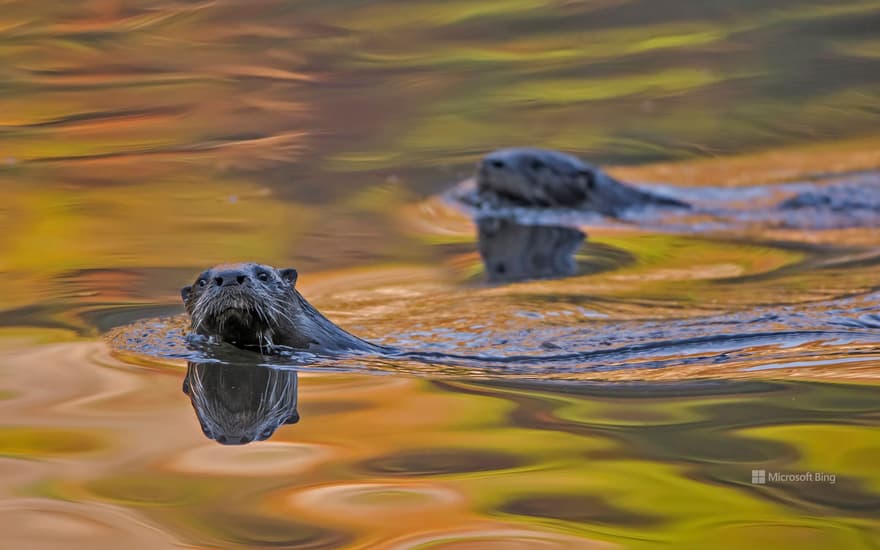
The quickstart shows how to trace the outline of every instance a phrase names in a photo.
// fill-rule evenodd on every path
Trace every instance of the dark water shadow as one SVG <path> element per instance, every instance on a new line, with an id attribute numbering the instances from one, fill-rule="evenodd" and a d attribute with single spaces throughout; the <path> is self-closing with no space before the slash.
<path id="1" fill-rule="evenodd" d="M 585 233 L 574 227 L 559 225 L 524 224 L 508 217 L 481 217 L 476 220 L 478 235 L 478 249 L 484 265 L 487 280 L 491 283 L 506 283 L 538 279 L 550 279 L 597 273 L 619 268 L 634 262 L 636 257 L 626 251 L 604 244 L 585 242 L 587 237 Z"/>
<path id="2" fill-rule="evenodd" d="M 189 397 L 203 432 L 205 436 L 225 445 L 238 445 L 269 439 L 281 425 L 298 423 L 300 417 L 297 409 L 298 393 L 298 376 L 295 370 L 275 369 L 257 364 L 226 364 L 218 362 L 204 362 L 188 361 L 187 370 L 183 384 L 183 392 Z"/>
<path id="3" fill-rule="evenodd" d="M 522 225 L 508 218 L 489 217 L 477 219 L 478 239 L 478 246 L 489 282 L 510 282 L 534 279 L 567 277 L 575 274 L 578 269 L 573 256 L 587 236 L 578 229 L 560 226 Z"/>

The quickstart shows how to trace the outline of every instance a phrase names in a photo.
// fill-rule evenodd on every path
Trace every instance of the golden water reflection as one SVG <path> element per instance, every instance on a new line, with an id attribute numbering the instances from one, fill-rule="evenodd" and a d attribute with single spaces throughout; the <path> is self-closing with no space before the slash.
<path id="1" fill-rule="evenodd" d="M 270 441 L 240 446 L 219 446 L 202 434 L 186 396 L 180 392 L 183 370 L 140 370 L 111 357 L 103 344 L 84 343 L 43 347 L 29 355 L 5 354 L 0 365 L 0 380 L 16 395 L 0 403 L 27 435 L 14 454 L 0 448 L 0 466 L 16 476 L 4 476 L 2 507 L 15 512 L 1 514 L 6 543 L 50 546 L 53 539 L 85 547 L 115 547 L 119 540 L 142 537 L 135 547 L 186 544 L 229 547 L 276 546 L 414 548 L 435 544 L 464 548 L 484 544 L 570 548 L 656 545 L 697 546 L 722 539 L 730 548 L 777 539 L 782 547 L 828 547 L 859 547 L 880 542 L 874 511 L 880 503 L 880 482 L 876 469 L 878 392 L 874 386 L 783 382 L 713 382 L 642 385 L 565 385 L 530 380 L 479 381 L 300 372 L 299 395 L 300 423 L 279 428 Z M 787 472 L 823 472 L 835 475 L 835 482 L 751 484 L 752 469 Z M 89 448 L 58 448 L 48 456 L 38 443 L 65 435 L 105 442 Z M 53 518 L 36 533 L 31 527 L 36 518 Z"/>

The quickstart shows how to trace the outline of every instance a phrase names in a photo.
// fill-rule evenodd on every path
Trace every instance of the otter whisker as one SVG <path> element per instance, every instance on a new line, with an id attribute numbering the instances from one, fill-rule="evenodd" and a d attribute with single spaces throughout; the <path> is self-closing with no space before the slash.
<path id="1" fill-rule="evenodd" d="M 291 325 L 295 325 L 294 321 L 290 314 L 277 304 L 269 304 L 269 306 L 276 315 L 282 319 L 288 321 Z"/>

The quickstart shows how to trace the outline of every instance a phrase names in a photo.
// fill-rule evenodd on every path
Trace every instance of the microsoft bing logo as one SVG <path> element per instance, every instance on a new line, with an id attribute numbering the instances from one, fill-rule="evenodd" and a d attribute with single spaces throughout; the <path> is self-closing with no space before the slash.
<path id="1" fill-rule="evenodd" d="M 774 484 L 779 483 L 822 483 L 835 484 L 837 480 L 837 475 L 832 473 L 812 471 L 806 472 L 788 472 L 770 471 L 769 473 L 763 469 L 751 470 L 751 484 L 765 485 L 769 482 Z"/>

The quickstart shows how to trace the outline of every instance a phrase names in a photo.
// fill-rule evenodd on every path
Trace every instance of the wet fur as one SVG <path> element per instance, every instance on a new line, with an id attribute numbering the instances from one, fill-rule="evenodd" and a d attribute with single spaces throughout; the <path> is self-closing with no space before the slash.
<path id="1" fill-rule="evenodd" d="M 200 274 L 195 283 L 182 289 L 181 293 L 186 309 L 190 316 L 192 332 L 218 341 L 226 342 L 241 348 L 271 353 L 279 346 L 314 351 L 371 350 L 379 348 L 339 328 L 319 312 L 295 288 L 298 273 L 293 269 L 279 269 L 259 264 L 247 263 L 216 266 Z M 215 280 L 238 275 L 244 279 L 242 283 L 230 286 L 218 285 Z"/>
<path id="2" fill-rule="evenodd" d="M 596 167 L 585 163 L 573 156 L 557 151 L 533 148 L 513 148 L 496 151 L 486 156 L 478 166 L 476 195 L 472 202 L 481 207 L 515 206 L 577 208 L 600 213 L 609 216 L 617 216 L 627 209 L 650 206 L 686 207 L 690 205 L 678 200 L 646 192 L 617 181 Z"/>

